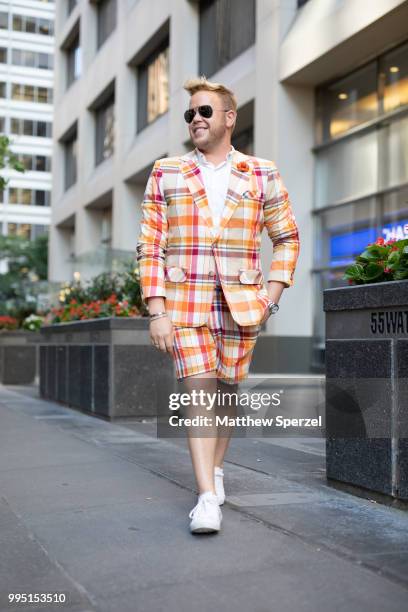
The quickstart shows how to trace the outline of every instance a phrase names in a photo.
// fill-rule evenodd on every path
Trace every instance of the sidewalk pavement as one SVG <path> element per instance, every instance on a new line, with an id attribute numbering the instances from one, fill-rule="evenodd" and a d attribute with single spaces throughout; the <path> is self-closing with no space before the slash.
<path id="1" fill-rule="evenodd" d="M 333 489 L 326 484 L 324 468 L 324 441 L 316 439 L 233 438 L 224 466 L 227 501 L 223 507 L 222 531 L 218 534 L 192 535 L 189 531 L 188 511 L 196 504 L 195 485 L 186 439 L 158 439 L 151 421 L 110 423 L 38 397 L 38 387 L 0 387 L 0 611 L 20 610 L 128 612 L 206 612 L 220 609 L 226 612 L 315 612 L 331 610 L 338 612 L 401 612 L 408 607 L 408 513 Z M 8 593 L 65 593 L 66 603 L 8 604 Z"/>

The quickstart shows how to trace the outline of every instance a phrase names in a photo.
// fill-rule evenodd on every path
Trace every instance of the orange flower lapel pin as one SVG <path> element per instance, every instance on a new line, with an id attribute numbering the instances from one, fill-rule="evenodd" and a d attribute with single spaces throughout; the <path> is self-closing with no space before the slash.
<path id="1" fill-rule="evenodd" d="M 249 166 L 247 162 L 243 161 L 242 161 L 237 164 L 237 169 L 242 172 L 246 172 L 249 170 Z"/>

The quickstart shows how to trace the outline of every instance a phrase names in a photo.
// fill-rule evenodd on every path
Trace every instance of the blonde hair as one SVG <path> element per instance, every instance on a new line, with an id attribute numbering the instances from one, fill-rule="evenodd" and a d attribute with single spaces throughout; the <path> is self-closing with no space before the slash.
<path id="1" fill-rule="evenodd" d="M 229 89 L 222 84 L 208 81 L 204 75 L 202 76 L 189 79 L 183 85 L 185 90 L 189 92 L 190 96 L 199 91 L 207 91 L 214 92 L 220 95 L 228 108 L 237 112 L 237 100 L 235 94 Z"/>

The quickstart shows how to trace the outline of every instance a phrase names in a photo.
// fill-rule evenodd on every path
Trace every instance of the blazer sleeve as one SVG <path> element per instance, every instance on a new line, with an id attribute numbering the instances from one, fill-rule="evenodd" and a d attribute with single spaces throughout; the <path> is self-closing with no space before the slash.
<path id="1" fill-rule="evenodd" d="M 156 161 L 149 177 L 142 202 L 142 217 L 140 231 L 136 248 L 136 259 L 139 265 L 141 293 L 142 300 L 146 303 L 146 298 L 159 296 L 166 297 L 164 268 L 166 254 L 168 230 L 167 211 L 167 204 L 163 194 L 162 183 L 162 172 L 159 161 Z"/>
<path id="2" fill-rule="evenodd" d="M 287 288 L 295 284 L 293 278 L 300 249 L 299 234 L 288 193 L 278 169 L 274 166 L 268 171 L 267 187 L 264 205 L 264 222 L 269 236 L 273 244 L 273 255 L 267 279 L 269 281 L 279 281 L 285 283 Z"/>

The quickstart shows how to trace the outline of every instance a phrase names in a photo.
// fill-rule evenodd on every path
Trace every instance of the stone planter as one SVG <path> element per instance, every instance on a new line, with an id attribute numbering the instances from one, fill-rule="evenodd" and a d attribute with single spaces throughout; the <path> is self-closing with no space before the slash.
<path id="1" fill-rule="evenodd" d="M 398 500 L 408 500 L 408 281 L 404 280 L 324 290 L 324 310 L 326 314 L 326 421 L 327 479 L 387 495 Z"/>
<path id="2" fill-rule="evenodd" d="M 167 400 L 175 385 L 175 377 L 171 355 L 162 353 L 151 345 L 147 318 L 136 318 L 109 317 L 97 319 L 55 324 L 41 327 L 40 362 L 40 396 L 44 398 L 54 400 L 110 420 L 127 417 L 156 416 L 161 402 Z"/>
<path id="3" fill-rule="evenodd" d="M 5 384 L 16 385 L 29 384 L 34 383 L 37 371 L 37 347 L 35 343 L 39 338 L 39 332 L 35 332 L 20 329 L 16 330 L 0 330 L 0 383 Z"/>

